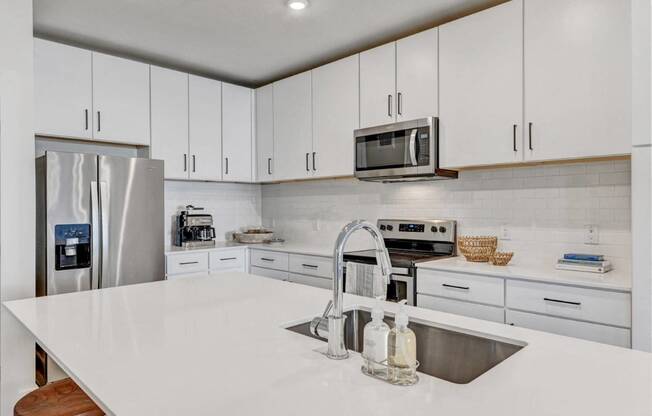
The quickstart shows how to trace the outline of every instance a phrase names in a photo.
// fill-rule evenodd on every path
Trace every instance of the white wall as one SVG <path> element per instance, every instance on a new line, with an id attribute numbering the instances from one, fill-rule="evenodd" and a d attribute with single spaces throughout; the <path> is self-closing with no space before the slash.
<path id="1" fill-rule="evenodd" d="M 32 2 L 27 0 L 0 0 L 0 212 L 0 300 L 4 301 L 34 296 L 34 244 L 35 211 L 34 188 L 33 81 Z M 35 388 L 34 379 L 34 341 L 13 318 L 2 307 L 0 326 L 0 415 L 11 415 L 13 404 L 26 390 Z"/>
<path id="2" fill-rule="evenodd" d="M 652 170 L 650 165 L 652 161 L 652 122 L 651 103 L 652 69 L 651 65 L 652 43 L 651 13 L 652 9 L 650 0 L 632 0 L 632 101 L 632 141 L 633 145 L 632 158 L 632 188 L 633 192 L 632 205 L 633 255 L 632 344 L 633 348 L 652 352 L 652 255 Z"/>
<path id="3" fill-rule="evenodd" d="M 360 182 L 354 179 L 329 180 L 282 184 L 263 185 L 263 225 L 274 227 L 277 233 L 291 241 L 331 248 L 342 226 L 352 219 L 363 218 L 374 221 L 379 218 L 454 219 L 459 221 L 459 235 L 497 234 L 504 223 L 512 234 L 512 240 L 500 242 L 499 250 L 515 251 L 513 263 L 554 262 L 562 252 L 574 251 L 604 253 L 620 268 L 628 269 L 631 261 L 630 204 L 630 163 L 626 160 L 616 161 L 463 171 L 458 180 L 395 184 L 381 184 Z M 600 245 L 584 245 L 584 227 L 588 224 L 598 224 Z M 360 237 L 352 247 L 367 245 L 366 238 Z"/>
<path id="4" fill-rule="evenodd" d="M 216 232 L 216 241 L 223 241 L 232 239 L 232 233 L 246 227 L 261 225 L 261 186 L 253 184 L 218 183 L 179 181 L 165 181 L 165 212 L 166 224 L 165 229 L 166 245 L 170 245 L 173 240 L 174 223 L 177 212 L 188 204 L 205 208 L 205 212 L 213 215 L 214 225 Z"/>

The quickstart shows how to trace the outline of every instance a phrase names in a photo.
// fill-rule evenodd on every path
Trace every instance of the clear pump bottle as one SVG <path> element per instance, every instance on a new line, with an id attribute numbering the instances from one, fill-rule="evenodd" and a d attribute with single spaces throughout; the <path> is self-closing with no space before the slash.
<path id="1" fill-rule="evenodd" d="M 403 302 L 399 311 L 395 318 L 395 327 L 389 332 L 388 341 L 388 363 L 392 373 L 390 376 L 395 384 L 399 384 L 410 385 L 415 383 L 416 379 L 416 337 L 413 331 L 408 328 L 408 317 Z"/>
<path id="2" fill-rule="evenodd" d="M 364 361 L 363 371 L 373 375 L 386 375 L 386 366 L 379 363 L 385 363 L 388 357 L 388 337 L 390 330 L 389 326 L 383 321 L 384 315 L 381 300 L 378 298 L 371 314 L 373 320 L 365 325 L 363 335 L 363 352 L 362 354 Z"/>

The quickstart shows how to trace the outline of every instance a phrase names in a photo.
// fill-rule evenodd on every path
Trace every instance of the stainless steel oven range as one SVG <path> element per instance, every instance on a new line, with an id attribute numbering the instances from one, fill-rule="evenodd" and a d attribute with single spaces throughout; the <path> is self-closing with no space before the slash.
<path id="1" fill-rule="evenodd" d="M 390 284 L 387 293 L 387 301 L 399 301 L 405 299 L 409 305 L 416 305 L 416 267 L 417 263 L 450 257 L 456 255 L 456 221 L 450 220 L 411 220 L 381 219 L 376 223 L 383 236 L 386 247 L 389 253 L 392 266 L 392 272 Z M 349 262 L 369 264 L 376 264 L 376 255 L 375 250 L 352 251 L 344 254 L 344 261 Z"/>

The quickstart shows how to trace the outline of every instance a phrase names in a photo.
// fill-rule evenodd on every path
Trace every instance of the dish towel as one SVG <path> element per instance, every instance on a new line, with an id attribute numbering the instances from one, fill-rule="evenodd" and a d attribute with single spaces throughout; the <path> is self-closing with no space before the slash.
<path id="1" fill-rule="evenodd" d="M 379 266 L 352 262 L 346 262 L 346 274 L 345 287 L 347 293 L 368 297 L 386 299 L 388 283 L 382 274 Z"/>

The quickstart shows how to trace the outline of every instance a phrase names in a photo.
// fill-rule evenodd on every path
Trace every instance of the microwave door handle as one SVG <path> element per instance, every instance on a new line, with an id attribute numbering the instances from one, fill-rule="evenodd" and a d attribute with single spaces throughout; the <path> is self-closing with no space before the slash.
<path id="1" fill-rule="evenodd" d="M 413 129 L 410 134 L 409 145 L 409 152 L 412 166 L 416 166 L 418 165 L 417 161 L 416 152 L 416 141 L 417 129 Z"/>
<path id="2" fill-rule="evenodd" d="M 98 182 L 96 181 L 91 181 L 91 187 L 90 191 L 91 195 L 91 223 L 92 227 L 91 234 L 91 258 L 92 262 L 91 267 L 91 289 L 99 289 L 100 261 L 100 238 L 101 230 L 100 232 L 101 223 L 99 213 Z"/>

